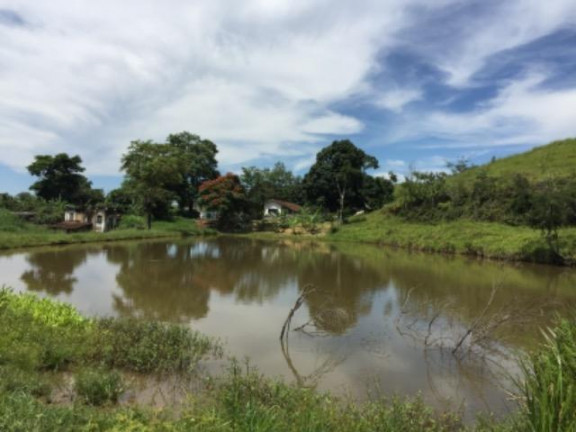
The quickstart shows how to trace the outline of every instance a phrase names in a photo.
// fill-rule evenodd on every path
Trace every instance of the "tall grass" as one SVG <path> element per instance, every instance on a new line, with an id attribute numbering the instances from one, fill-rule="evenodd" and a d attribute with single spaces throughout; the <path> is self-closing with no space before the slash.
<path id="1" fill-rule="evenodd" d="M 543 347 L 522 363 L 524 375 L 523 380 L 520 386 L 525 400 L 525 411 L 526 419 L 531 431 L 537 432 L 576 431 L 576 324 L 563 320 L 554 330 L 550 329 L 545 332 L 546 341 Z"/>

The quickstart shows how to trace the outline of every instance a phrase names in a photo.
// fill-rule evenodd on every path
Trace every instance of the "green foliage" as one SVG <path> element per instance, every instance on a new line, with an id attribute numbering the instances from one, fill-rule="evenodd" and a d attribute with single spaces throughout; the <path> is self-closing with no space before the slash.
<path id="1" fill-rule="evenodd" d="M 173 148 L 182 162 L 181 181 L 170 186 L 178 198 L 179 207 L 182 214 L 192 215 L 193 210 L 193 205 L 198 195 L 198 189 L 201 184 L 208 180 L 214 179 L 219 176 L 217 165 L 216 155 L 218 151 L 216 145 L 210 141 L 188 132 L 181 132 L 181 133 L 169 135 L 167 139 L 167 145 Z"/>
<path id="2" fill-rule="evenodd" d="M 122 216 L 119 225 L 119 229 L 146 229 L 146 222 L 144 218 L 140 216 L 127 214 Z"/>
<path id="3" fill-rule="evenodd" d="M 0 364 L 14 365 L 25 370 L 63 370 L 81 363 L 85 365 L 103 365 L 107 367 L 141 372 L 162 371 L 185 372 L 193 368 L 202 357 L 209 354 L 219 354 L 221 348 L 210 339 L 188 329 L 176 325 L 130 320 L 109 319 L 89 320 L 80 315 L 72 306 L 47 299 L 40 299 L 30 294 L 17 294 L 3 288 L 0 292 L 0 325 L 8 331 L 0 332 Z"/>
<path id="4" fill-rule="evenodd" d="M 341 221 L 345 211 L 351 211 L 364 208 L 366 204 L 366 198 L 363 194 L 363 187 L 367 184 L 365 170 L 371 168 L 378 168 L 378 162 L 376 158 L 367 154 L 348 140 L 335 141 L 329 146 L 321 150 L 316 157 L 316 161 L 304 178 L 303 183 L 308 202 L 326 209 L 331 212 L 338 212 Z M 378 189 L 373 188 L 369 199 L 374 201 L 375 197 L 373 191 Z"/>
<path id="5" fill-rule="evenodd" d="M 254 167 L 242 168 L 242 173 L 240 177 L 241 182 L 246 191 L 248 201 L 250 202 L 251 211 L 251 215 L 256 218 L 261 218 L 265 202 L 270 199 L 277 199 L 301 204 L 303 199 L 302 188 L 302 179 L 286 169 L 283 163 L 277 162 L 272 169 L 269 168 L 261 169 Z"/>
<path id="6" fill-rule="evenodd" d="M 22 231 L 26 229 L 27 225 L 23 220 L 11 212 L 0 208 L 0 231 L 5 232 L 15 232 Z"/>
<path id="7" fill-rule="evenodd" d="M 509 177 L 516 174 L 520 174 L 529 179 L 530 182 L 540 182 L 551 176 L 554 178 L 564 178 L 576 175 L 576 138 L 566 139 L 567 140 L 558 141 L 539 147 L 527 152 L 495 160 L 488 164 L 481 167 L 474 167 L 466 171 L 459 176 L 466 182 L 471 181 L 477 174 L 481 170 L 485 170 L 489 177 Z"/>
<path id="8" fill-rule="evenodd" d="M 81 165 L 82 161 L 79 156 L 70 157 L 67 153 L 61 153 L 54 156 L 50 155 L 39 155 L 35 156 L 35 161 L 27 167 L 29 174 L 41 178 L 29 188 L 35 192 L 37 196 L 48 201 L 55 200 L 59 200 L 74 204 L 83 205 L 104 201 L 102 193 L 91 189 L 91 182 L 81 173 L 85 170 Z"/>
<path id="9" fill-rule="evenodd" d="M 94 361 L 104 365 L 109 368 L 118 368 L 138 372 L 160 372 L 164 371 L 185 372 L 193 368 L 202 357 L 211 353 L 219 354 L 219 347 L 208 338 L 186 328 L 175 325 L 129 319 L 104 319 L 97 322 L 92 343 L 88 355 Z"/>
<path id="10" fill-rule="evenodd" d="M 350 223 L 342 226 L 337 233 L 329 235 L 328 240 L 341 241 L 368 242 L 430 252 L 465 254 L 494 259 L 548 263 L 554 263 L 546 239 L 537 231 L 531 228 L 492 222 L 473 221 L 468 219 L 429 222 L 411 221 L 390 215 L 388 210 L 363 215 L 365 222 L 353 223 L 357 217 L 350 218 Z M 561 228 L 559 232 L 558 248 L 566 263 L 576 262 L 576 228 Z"/>
<path id="11" fill-rule="evenodd" d="M 523 378 L 519 385 L 522 394 L 524 398 L 524 413 L 529 425 L 527 429 L 536 432 L 561 431 L 576 431 L 576 323 L 566 321 L 562 321 L 555 329 L 546 331 L 546 341 L 543 347 L 523 362 Z"/>
<path id="12" fill-rule="evenodd" d="M 101 369 L 89 369 L 80 372 L 76 377 L 75 384 L 75 390 L 78 397 L 86 403 L 90 405 L 100 406 L 107 404 L 116 404 L 120 396 L 125 390 L 125 386 L 121 375 L 116 371 L 109 371 Z"/>
<path id="13" fill-rule="evenodd" d="M 126 178 L 122 187 L 133 197 L 134 202 L 138 204 L 142 211 L 147 217 L 147 226 L 150 230 L 153 215 L 163 216 L 167 214 L 171 202 L 176 196 L 170 186 L 182 182 L 183 161 L 173 147 L 163 144 L 158 144 L 151 141 L 132 141 L 127 153 L 123 155 L 121 168 L 126 174 Z"/>
<path id="14" fill-rule="evenodd" d="M 3 201 L 4 207 L 0 204 L 0 231 L 22 231 L 30 229 L 30 224 L 24 223 L 24 219 L 12 213 L 26 213 L 26 221 L 34 224 L 45 225 L 53 224 L 62 221 L 66 204 L 64 201 L 57 200 L 47 201 L 27 193 L 23 193 L 11 198 L 7 193 L 5 196 L 10 198 Z"/>
<path id="15" fill-rule="evenodd" d="M 67 306 L 16 294 L 2 289 L 0 297 L 0 324 L 4 330 L 0 335 L 0 431 L 66 431 L 87 430 L 140 431 L 254 431 L 320 432 L 417 431 L 438 432 L 475 431 L 479 432 L 576 431 L 576 324 L 564 320 L 548 336 L 546 344 L 523 362 L 525 377 L 519 384 L 525 404 L 520 412 L 498 422 L 489 418 L 482 418 L 475 424 L 463 425 L 457 414 L 435 412 L 424 404 L 420 398 L 379 400 L 357 403 L 264 377 L 248 366 L 232 361 L 227 374 L 214 380 L 210 379 L 200 396 L 190 395 L 189 402 L 174 410 L 114 406 L 126 388 L 120 370 L 144 372 L 185 371 L 203 354 L 215 348 L 203 336 L 194 337 L 190 331 L 182 327 L 136 321 L 88 320 L 71 313 Z M 41 345 L 44 350 L 56 351 L 63 339 L 72 344 L 77 352 L 73 358 L 80 369 L 70 368 L 74 378 L 77 400 L 84 402 L 67 405 L 49 403 L 51 390 L 49 377 L 42 361 L 29 364 L 22 360 Z M 58 337 L 49 334 L 53 329 L 58 329 Z M 15 341 L 6 344 L 8 333 Z"/>

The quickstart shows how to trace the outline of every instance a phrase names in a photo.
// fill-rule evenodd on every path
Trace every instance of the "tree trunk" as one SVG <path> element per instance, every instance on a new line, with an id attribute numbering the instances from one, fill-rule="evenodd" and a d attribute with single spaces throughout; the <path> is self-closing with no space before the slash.
<path id="1" fill-rule="evenodd" d="M 340 200 L 339 219 L 341 225 L 343 222 L 343 215 L 345 196 L 345 190 L 343 190 L 340 194 Z"/>
<path id="2" fill-rule="evenodd" d="M 147 217 L 146 215 L 147 221 L 147 229 L 149 230 L 151 229 L 152 221 L 152 215 L 151 213 L 147 213 Z"/>

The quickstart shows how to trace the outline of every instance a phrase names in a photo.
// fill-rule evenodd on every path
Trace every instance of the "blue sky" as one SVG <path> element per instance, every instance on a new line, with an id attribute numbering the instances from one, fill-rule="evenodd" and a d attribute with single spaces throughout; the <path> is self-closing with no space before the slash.
<path id="1" fill-rule="evenodd" d="M 466 0 L 249 0 L 239 1 L 209 0 L 145 0 L 53 1 L 0 0 L 0 192 L 16 193 L 27 189 L 33 180 L 24 169 L 36 155 L 64 152 L 81 156 L 95 187 L 111 189 L 120 183 L 119 159 L 132 139 L 163 140 L 168 134 L 188 130 L 217 143 L 221 170 L 238 172 L 245 165 L 269 166 L 279 160 L 302 174 L 311 164 L 317 151 L 335 139 L 348 138 L 381 161 L 377 173 L 444 169 L 446 161 L 466 157 L 477 164 L 559 139 L 576 136 L 576 0 Z"/>

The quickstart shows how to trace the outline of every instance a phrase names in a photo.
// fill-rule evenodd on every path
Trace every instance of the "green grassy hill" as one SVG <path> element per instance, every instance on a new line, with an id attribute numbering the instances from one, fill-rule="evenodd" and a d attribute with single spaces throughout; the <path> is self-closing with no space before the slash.
<path id="1" fill-rule="evenodd" d="M 547 176 L 558 177 L 565 177 L 576 175 L 576 138 L 566 139 L 567 140 L 558 141 L 536 148 L 530 151 L 500 159 L 482 166 L 474 168 L 459 175 L 458 177 L 469 179 L 473 178 L 481 168 L 487 170 L 487 175 L 496 177 L 511 175 L 517 173 L 521 173 L 531 180 L 536 181 L 546 178 Z"/>
<path id="2" fill-rule="evenodd" d="M 434 216 L 437 208 L 427 209 L 423 207 L 427 219 L 403 217 L 393 209 L 398 202 L 398 197 L 396 201 L 383 210 L 350 219 L 350 223 L 341 227 L 327 237 L 336 241 L 354 241 L 369 242 L 431 252 L 463 254 L 489 258 L 538 262 L 543 263 L 554 263 L 557 256 L 552 253 L 541 232 L 514 219 L 514 224 L 505 219 L 509 216 L 506 202 L 500 206 L 494 202 L 486 202 L 473 211 L 462 206 L 462 216 L 451 219 Z M 504 158 L 450 177 L 448 183 L 459 182 L 469 190 L 480 172 L 485 169 L 488 176 L 496 178 L 508 177 L 518 173 L 523 174 L 532 182 L 538 182 L 550 177 L 557 178 L 576 177 L 576 138 L 551 143 L 524 153 Z M 572 226 L 559 231 L 559 252 L 567 264 L 576 265 L 576 227 Z M 572 199 L 573 194 L 566 194 L 567 199 Z M 418 214 L 419 209 L 415 206 L 414 213 Z M 503 195 L 501 199 L 510 199 Z M 492 193 L 499 193 L 495 188 Z M 485 209 L 486 213 L 477 212 Z"/>

